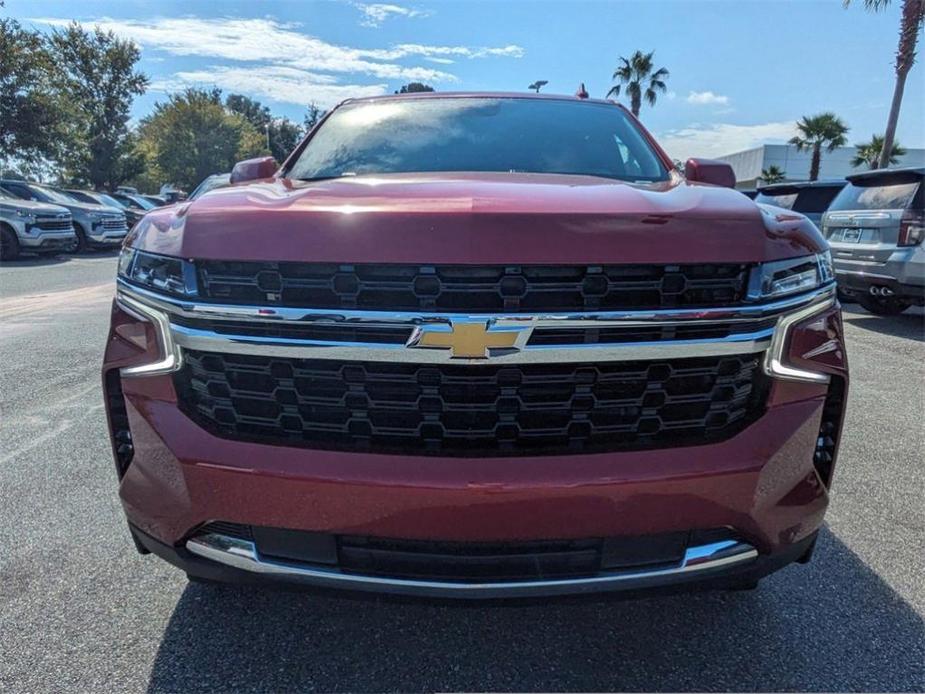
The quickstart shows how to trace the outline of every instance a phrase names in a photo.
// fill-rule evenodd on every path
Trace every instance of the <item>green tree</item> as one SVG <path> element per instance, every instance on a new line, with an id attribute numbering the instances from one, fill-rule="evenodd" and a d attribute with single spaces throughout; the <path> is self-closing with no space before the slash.
<path id="1" fill-rule="evenodd" d="M 88 183 L 97 189 L 118 186 L 124 173 L 133 168 L 121 159 L 133 156 L 133 143 L 128 127 L 131 106 L 135 96 L 144 93 L 148 81 L 145 75 L 134 69 L 141 52 L 134 43 L 120 39 L 113 33 L 100 30 L 86 31 L 76 22 L 64 29 L 53 32 L 47 41 L 48 50 L 55 66 L 54 81 L 58 100 L 65 115 L 64 132 L 58 159 L 64 178 L 77 183 Z"/>
<path id="2" fill-rule="evenodd" d="M 168 102 L 155 104 L 154 112 L 143 120 L 139 129 L 139 148 L 145 157 L 147 165 L 156 169 L 161 177 L 161 182 L 168 182 L 190 190 L 208 175 L 229 171 L 238 160 L 266 153 L 264 137 L 250 122 L 238 113 L 233 113 L 223 106 L 220 89 L 206 90 L 190 88 L 168 97 Z"/>
<path id="3" fill-rule="evenodd" d="M 284 161 L 295 148 L 301 140 L 304 134 L 303 129 L 298 125 L 292 121 L 286 118 L 278 118 L 271 121 L 269 130 L 270 140 L 270 151 L 273 157 L 280 163 Z"/>
<path id="4" fill-rule="evenodd" d="M 548 84 L 548 80 L 537 80 L 528 86 L 528 89 L 534 90 L 538 94 L 543 86 Z"/>
<path id="5" fill-rule="evenodd" d="M 846 136 L 849 129 L 834 113 L 827 112 L 808 117 L 804 116 L 796 125 L 799 134 L 788 141 L 801 151 L 809 149 L 812 155 L 809 180 L 814 181 L 818 179 L 821 161 L 821 153 L 823 148 L 830 152 L 837 148 L 846 144 L 847 140 Z"/>
<path id="6" fill-rule="evenodd" d="M 399 90 L 394 93 L 398 94 L 425 92 L 434 92 L 435 88 L 420 82 L 412 82 L 402 86 Z"/>
<path id="7" fill-rule="evenodd" d="M 608 91 L 607 96 L 619 96 L 622 88 L 630 98 L 631 110 L 634 115 L 638 117 L 643 99 L 652 107 L 656 105 L 658 93 L 665 93 L 667 89 L 665 81 L 669 76 L 669 71 L 664 67 L 654 70 L 654 51 L 645 54 L 638 50 L 628 59 L 621 56 L 621 63 L 613 74 L 612 79 L 620 81 Z"/>
<path id="8" fill-rule="evenodd" d="M 11 158 L 17 159 L 20 167 L 33 165 L 52 157 L 60 140 L 59 125 L 62 121 L 50 86 L 51 60 L 39 34 L 22 29 L 17 21 L 5 18 L 0 21 L 0 158 L 5 162 Z"/>
<path id="9" fill-rule="evenodd" d="M 325 116 L 326 111 L 317 106 L 316 102 L 311 102 L 307 108 L 303 123 L 304 129 L 307 132 L 314 128 L 317 123 Z"/>
<path id="10" fill-rule="evenodd" d="M 852 166 L 856 168 L 862 166 L 866 166 L 870 169 L 878 169 L 882 158 L 885 139 L 883 135 L 873 135 L 870 141 L 863 143 L 859 143 L 855 145 L 857 150 L 856 155 L 852 160 Z M 894 140 L 891 150 L 887 159 L 887 164 L 894 164 L 898 163 L 900 157 L 904 156 L 907 152 L 898 141 Z"/>
<path id="11" fill-rule="evenodd" d="M 768 167 L 762 170 L 759 178 L 763 183 L 767 185 L 784 181 L 786 177 L 785 172 L 775 165 L 769 165 Z"/>
<path id="12" fill-rule="evenodd" d="M 257 131 L 263 134 L 270 153 L 278 162 L 282 162 L 295 147 L 301 139 L 303 133 L 299 125 L 285 118 L 273 118 L 269 108 L 246 96 L 238 94 L 230 94 L 226 97 L 225 104 L 228 110 L 241 116 L 255 127 Z"/>
<path id="13" fill-rule="evenodd" d="M 894 69 L 896 76 L 892 101 L 878 167 L 883 168 L 888 167 L 894 146 L 895 134 L 907 76 L 914 63 L 919 32 L 925 24 L 925 0 L 903 0 L 900 34 Z M 877 12 L 889 6 L 891 0 L 863 0 L 867 10 Z M 850 4 L 850 0 L 843 0 L 846 7 Z"/>

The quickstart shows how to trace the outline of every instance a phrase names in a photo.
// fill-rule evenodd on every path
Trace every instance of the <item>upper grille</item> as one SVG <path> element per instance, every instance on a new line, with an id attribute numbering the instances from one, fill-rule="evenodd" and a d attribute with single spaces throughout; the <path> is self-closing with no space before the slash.
<path id="1" fill-rule="evenodd" d="M 214 301 L 340 309 L 489 312 L 494 311 L 581 311 L 667 308 L 696 305 L 704 307 L 732 305 L 743 300 L 749 266 L 742 264 L 568 266 L 511 265 L 507 266 L 402 265 L 386 264 L 346 265 L 290 262 L 247 262 L 206 260 L 197 262 L 201 296 Z"/>
<path id="2" fill-rule="evenodd" d="M 64 218 L 47 218 L 41 217 L 37 218 L 35 226 L 41 230 L 50 231 L 67 231 L 72 230 L 72 221 L 69 216 Z"/>
<path id="3" fill-rule="evenodd" d="M 194 419 L 220 436 L 317 448 L 457 456 L 530 455 L 628 449 L 701 443 L 731 436 L 761 413 L 767 386 L 756 355 L 594 364 L 456 365 L 432 365 L 314 360 L 184 351 L 185 368 L 174 376 L 182 409 Z"/>

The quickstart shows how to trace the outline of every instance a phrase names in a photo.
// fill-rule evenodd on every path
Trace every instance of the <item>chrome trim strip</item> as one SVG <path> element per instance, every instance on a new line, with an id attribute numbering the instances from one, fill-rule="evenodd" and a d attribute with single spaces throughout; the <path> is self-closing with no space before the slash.
<path id="1" fill-rule="evenodd" d="M 118 293 L 127 293 L 165 312 L 190 318 L 264 322 L 289 321 L 339 323 L 368 327 L 404 325 L 413 326 L 435 323 L 486 321 L 499 328 L 521 326 L 531 322 L 535 328 L 592 328 L 682 324 L 690 320 L 705 323 L 737 323 L 758 320 L 803 306 L 835 293 L 835 281 L 815 290 L 769 303 L 728 307 L 586 312 L 558 312 L 535 314 L 475 314 L 444 312 L 406 312 L 328 309 L 212 304 L 168 296 L 132 285 L 118 278 Z"/>
<path id="2" fill-rule="evenodd" d="M 175 362 L 137 367 L 130 375 L 151 375 L 180 369 L 181 347 L 204 351 L 300 358 L 436 364 L 509 364 L 571 362 L 628 361 L 758 353 L 775 346 L 783 355 L 781 336 L 790 324 L 834 304 L 835 288 L 834 282 L 816 290 L 768 304 L 722 308 L 586 313 L 504 315 L 444 313 L 414 313 L 375 311 L 344 311 L 207 304 L 165 296 L 118 280 L 117 300 L 135 307 L 156 322 L 164 334 L 166 355 L 173 351 Z M 239 335 L 179 325 L 168 320 L 170 315 L 202 319 L 251 321 L 272 324 L 282 321 L 367 327 L 414 327 L 410 345 L 423 327 L 438 330 L 453 323 L 484 322 L 487 332 L 520 330 L 523 337 L 517 349 L 493 351 L 490 360 L 453 357 L 450 350 L 409 348 L 408 344 L 331 341 Z M 775 316 L 781 316 L 774 327 L 734 333 L 723 338 L 592 344 L 526 345 L 529 334 L 538 328 L 585 328 L 733 324 L 744 326 Z M 777 377 L 822 382 L 820 378 L 784 366 L 779 355 L 775 363 L 766 362 L 766 372 Z M 790 322 L 783 319 L 790 315 L 802 316 Z"/>
<path id="3" fill-rule="evenodd" d="M 169 318 L 165 313 L 137 300 L 122 292 L 117 292 L 117 300 L 121 308 L 129 313 L 154 324 L 161 358 L 151 363 L 121 368 L 119 373 L 124 377 L 131 377 L 152 376 L 166 374 L 179 370 L 182 366 L 182 352 L 174 342 Z"/>
<path id="4" fill-rule="evenodd" d="M 472 364 L 491 365 L 532 363 L 622 361 L 744 354 L 764 351 L 769 347 L 774 327 L 748 333 L 734 334 L 719 340 L 710 339 L 616 343 L 525 346 L 522 350 L 505 353 L 493 353 L 490 359 L 454 358 L 449 350 L 411 349 L 402 344 L 392 344 L 302 340 L 289 338 L 231 335 L 171 324 L 174 343 L 184 348 L 204 351 L 311 359 L 327 359 L 426 364 Z"/>
<path id="5" fill-rule="evenodd" d="M 689 577 L 750 562 L 758 556 L 757 550 L 750 544 L 730 540 L 690 547 L 679 565 L 658 569 L 603 572 L 591 577 L 569 579 L 478 583 L 407 579 L 344 573 L 337 569 L 269 559 L 261 556 L 253 542 L 218 534 L 205 534 L 186 541 L 186 549 L 196 555 L 231 567 L 280 579 L 299 581 L 323 587 L 429 597 L 484 599 L 547 596 L 598 592 L 674 583 Z"/>
<path id="6" fill-rule="evenodd" d="M 781 316 L 778 320 L 769 348 L 765 354 L 764 369 L 769 376 L 786 380 L 817 383 L 827 383 L 831 380 L 828 374 L 810 371 L 789 366 L 785 362 L 785 356 L 790 330 L 794 325 L 831 308 L 835 303 L 835 298 L 831 297 L 821 302 L 815 303 L 800 310 Z"/>

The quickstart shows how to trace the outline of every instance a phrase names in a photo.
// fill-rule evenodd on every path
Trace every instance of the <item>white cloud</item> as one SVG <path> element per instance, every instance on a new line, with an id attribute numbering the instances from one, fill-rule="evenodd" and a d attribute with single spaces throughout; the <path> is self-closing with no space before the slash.
<path id="1" fill-rule="evenodd" d="M 684 160 L 689 157 L 697 156 L 710 158 L 730 154 L 764 144 L 785 143 L 794 133 L 794 121 L 787 121 L 748 125 L 739 125 L 723 123 L 711 124 L 692 124 L 684 128 L 668 131 L 658 138 L 660 143 L 673 158 Z"/>
<path id="2" fill-rule="evenodd" d="M 716 94 L 711 91 L 695 92 L 697 91 L 690 91 L 686 99 L 688 103 L 699 105 L 726 105 L 730 102 L 728 96 Z"/>
<path id="3" fill-rule="evenodd" d="M 368 4 L 362 3 L 355 3 L 355 5 L 362 13 L 361 25 L 366 27 L 377 28 L 385 21 L 393 16 L 399 16 L 411 18 L 427 16 L 428 13 L 423 11 L 393 4 L 377 3 Z"/>
<path id="4" fill-rule="evenodd" d="M 236 62 L 267 63 L 257 68 L 230 68 L 225 66 L 176 75 L 173 79 L 161 80 L 160 84 L 199 82 L 218 84 L 250 83 L 254 75 L 264 74 L 272 83 L 259 94 L 271 89 L 278 94 L 289 94 L 287 101 L 298 94 L 293 84 L 305 77 L 305 90 L 320 85 L 334 86 L 339 80 L 325 73 L 366 75 L 378 80 L 414 81 L 435 83 L 456 81 L 455 75 L 436 68 L 402 63 L 415 58 L 442 65 L 452 64 L 454 58 L 521 57 L 525 51 L 518 45 L 492 47 L 476 46 L 432 46 L 420 44 L 401 44 L 385 48 L 359 48 L 334 44 L 298 30 L 298 25 L 283 23 L 267 18 L 236 19 L 227 17 L 206 19 L 195 17 L 159 18 L 147 20 L 121 20 L 104 17 L 92 23 L 103 29 L 133 40 L 144 48 L 156 49 L 172 55 L 218 59 Z M 339 85 L 324 92 L 329 95 L 344 93 L 348 96 L 359 92 L 381 92 L 384 86 L 377 82 L 373 84 Z M 418 16 L 397 11 L 407 9 L 397 5 L 376 4 L 367 6 L 390 15 Z M 64 26 L 72 20 L 60 18 L 40 18 L 33 21 L 51 26 Z M 313 99 L 322 104 L 322 98 L 314 94 Z M 301 72 L 282 72 L 283 67 Z"/>
<path id="5" fill-rule="evenodd" d="M 348 98 L 358 98 L 385 94 L 388 90 L 387 84 L 339 84 L 334 76 L 314 73 L 290 67 L 269 65 L 249 67 L 225 66 L 216 66 L 200 70 L 182 71 L 167 79 L 152 82 L 150 88 L 157 91 L 172 92 L 191 86 L 208 88 L 216 85 L 226 91 L 249 94 L 272 100 L 306 106 L 313 102 L 326 109 Z"/>

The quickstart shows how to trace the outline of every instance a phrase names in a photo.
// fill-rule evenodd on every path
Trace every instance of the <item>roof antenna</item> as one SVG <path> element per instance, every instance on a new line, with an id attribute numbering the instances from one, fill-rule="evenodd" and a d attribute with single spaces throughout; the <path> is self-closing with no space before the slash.
<path id="1" fill-rule="evenodd" d="M 575 96 L 581 99 L 586 99 L 590 97 L 585 87 L 585 85 L 582 81 L 579 86 L 578 90 L 576 91 Z"/>

